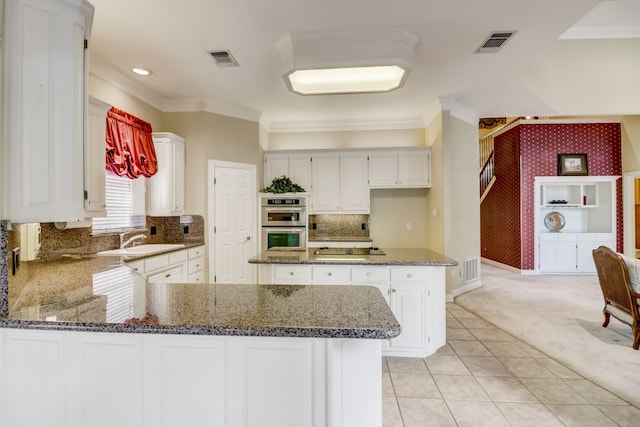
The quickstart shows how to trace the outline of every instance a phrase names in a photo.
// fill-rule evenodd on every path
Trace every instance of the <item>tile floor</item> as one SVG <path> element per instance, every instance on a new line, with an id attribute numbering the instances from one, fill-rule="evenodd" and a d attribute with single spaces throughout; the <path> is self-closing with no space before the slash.
<path id="1" fill-rule="evenodd" d="M 611 393 L 578 375 L 561 364 L 454 303 L 448 303 L 447 308 L 447 344 L 435 354 L 425 359 L 385 357 L 383 361 L 383 425 L 408 427 L 445 426 L 536 426 L 578 426 L 582 427 L 629 426 L 640 426 L 640 411 Z"/>

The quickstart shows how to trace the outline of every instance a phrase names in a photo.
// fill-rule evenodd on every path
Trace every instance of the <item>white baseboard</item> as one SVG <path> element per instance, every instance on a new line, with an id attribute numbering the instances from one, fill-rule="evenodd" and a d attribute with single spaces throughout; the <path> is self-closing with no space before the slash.
<path id="1" fill-rule="evenodd" d="M 523 270 L 492 260 L 485 258 L 481 258 L 481 262 L 492 266 L 517 273 L 523 275 L 536 275 L 535 270 Z"/>
<path id="2" fill-rule="evenodd" d="M 478 288 L 482 286 L 482 280 L 477 280 L 467 284 L 464 286 L 454 289 L 451 293 L 446 295 L 446 302 L 454 302 L 454 299 L 458 296 L 465 293 Z"/>

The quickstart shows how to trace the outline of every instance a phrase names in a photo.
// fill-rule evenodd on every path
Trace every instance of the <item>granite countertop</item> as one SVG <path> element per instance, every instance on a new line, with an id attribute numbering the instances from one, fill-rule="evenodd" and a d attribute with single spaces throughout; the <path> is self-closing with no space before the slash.
<path id="1" fill-rule="evenodd" d="M 311 248 L 305 251 L 297 251 L 275 250 L 265 251 L 254 257 L 249 260 L 250 263 L 261 264 L 333 264 L 337 265 L 341 264 L 352 265 L 393 265 L 416 266 L 454 266 L 458 265 L 457 261 L 429 249 L 395 248 L 381 248 L 387 255 L 356 255 L 334 256 L 317 256 L 313 254 L 316 248 Z"/>
<path id="2" fill-rule="evenodd" d="M 0 319 L 0 328 L 10 328 L 168 334 L 345 338 L 389 339 L 399 335 L 400 327 L 378 288 L 366 286 L 314 286 L 292 285 L 179 284 L 149 283 L 127 266 L 121 257 L 88 255 L 53 261 L 23 262 L 17 275 L 12 277 L 9 287 L 9 315 Z"/>

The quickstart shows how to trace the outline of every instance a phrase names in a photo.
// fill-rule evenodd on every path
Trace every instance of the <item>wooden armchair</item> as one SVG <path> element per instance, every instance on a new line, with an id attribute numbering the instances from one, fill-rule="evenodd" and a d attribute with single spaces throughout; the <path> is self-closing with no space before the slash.
<path id="1" fill-rule="evenodd" d="M 603 327 L 607 327 L 611 316 L 630 326 L 634 336 L 633 349 L 638 350 L 640 346 L 640 316 L 639 312 L 640 294 L 640 277 L 637 265 L 638 261 L 617 253 L 605 246 L 600 246 L 592 252 L 605 304 L 603 309 L 604 319 Z"/>

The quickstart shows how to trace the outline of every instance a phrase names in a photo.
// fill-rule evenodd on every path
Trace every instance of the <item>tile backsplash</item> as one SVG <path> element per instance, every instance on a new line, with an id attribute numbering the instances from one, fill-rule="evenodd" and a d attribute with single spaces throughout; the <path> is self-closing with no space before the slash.
<path id="1" fill-rule="evenodd" d="M 323 215 L 309 215 L 309 240 L 328 238 L 345 237 L 369 237 L 369 215 L 363 214 L 327 214 Z"/>
<path id="2" fill-rule="evenodd" d="M 64 255 L 86 255 L 105 250 L 113 249 L 119 246 L 119 233 L 91 235 L 91 228 L 73 228 L 62 230 L 57 229 L 53 223 L 41 223 L 41 247 L 38 259 L 44 261 L 51 261 L 59 259 Z M 204 241 L 204 220 L 202 216 L 196 215 L 186 215 L 178 217 L 146 217 L 146 231 L 132 231 L 127 233 L 127 237 L 137 234 L 143 233 L 147 235 L 146 243 L 187 243 Z M 7 233 L 8 251 L 19 246 L 20 237 L 18 232 L 9 229 Z M 6 253 L 2 253 L 3 258 L 6 262 L 6 267 L 11 268 L 11 257 Z"/>

